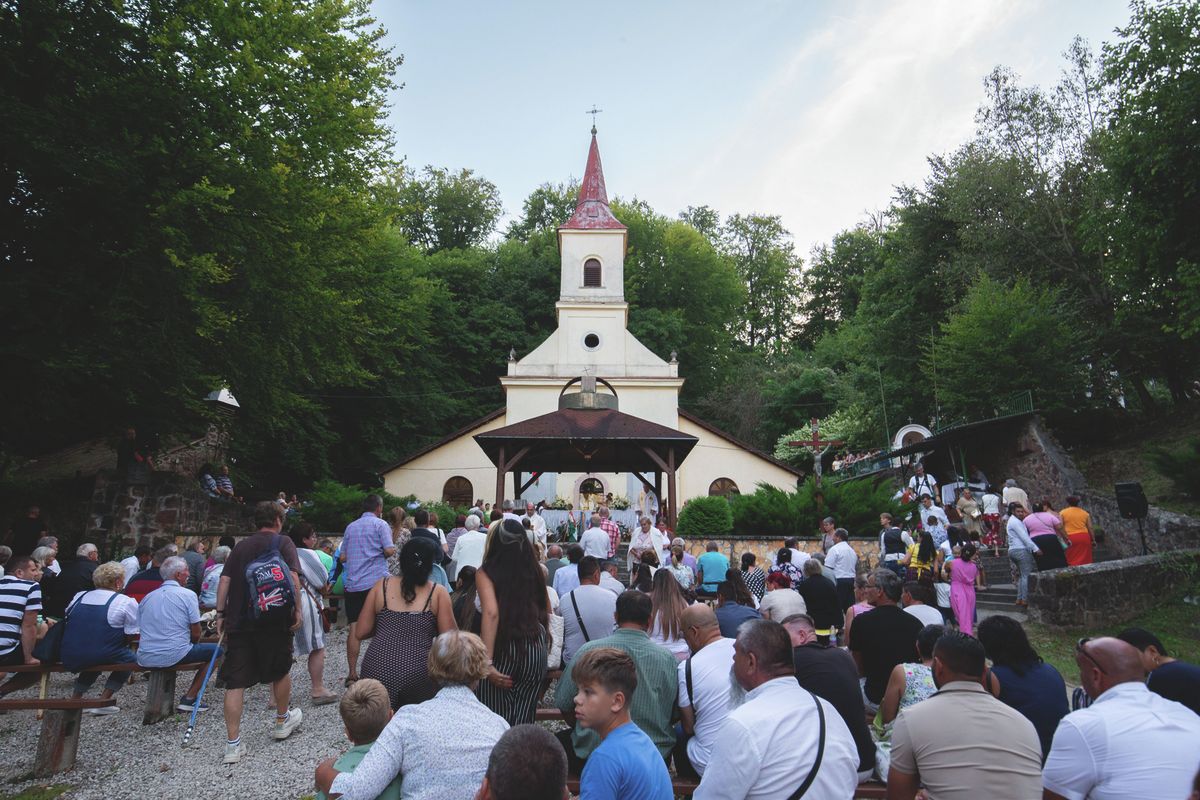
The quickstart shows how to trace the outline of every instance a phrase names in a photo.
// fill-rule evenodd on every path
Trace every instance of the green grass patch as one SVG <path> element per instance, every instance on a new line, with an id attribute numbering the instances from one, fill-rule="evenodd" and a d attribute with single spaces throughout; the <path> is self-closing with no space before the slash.
<path id="1" fill-rule="evenodd" d="M 61 796 L 72 788 L 69 784 L 50 784 L 30 787 L 17 794 L 7 794 L 0 796 L 0 800 L 52 800 Z"/>
<path id="2" fill-rule="evenodd" d="M 1149 611 L 1126 623 L 1092 628 L 1051 629 L 1033 622 L 1026 623 L 1025 629 L 1033 646 L 1045 661 L 1053 665 L 1069 683 L 1078 684 L 1079 676 L 1074 657 L 1076 642 L 1083 637 L 1111 636 L 1128 627 L 1141 627 L 1157 635 L 1173 656 L 1192 663 L 1200 663 L 1200 607 L 1177 600 Z"/>

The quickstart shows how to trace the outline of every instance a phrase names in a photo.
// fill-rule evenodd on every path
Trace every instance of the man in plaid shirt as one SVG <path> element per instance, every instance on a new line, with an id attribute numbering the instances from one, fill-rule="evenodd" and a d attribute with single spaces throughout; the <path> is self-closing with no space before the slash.
<path id="1" fill-rule="evenodd" d="M 620 540 L 620 530 L 617 524 L 609 518 L 609 509 L 605 506 L 600 506 L 599 513 L 601 519 L 600 526 L 608 535 L 610 540 L 610 547 L 608 555 L 610 559 L 615 557 L 618 551 Z"/>

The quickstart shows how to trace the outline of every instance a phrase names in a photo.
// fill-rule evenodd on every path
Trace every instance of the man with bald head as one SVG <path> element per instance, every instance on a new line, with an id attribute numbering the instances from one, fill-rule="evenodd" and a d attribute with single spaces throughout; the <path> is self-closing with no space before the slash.
<path id="1" fill-rule="evenodd" d="M 1080 640 L 1074 653 L 1083 687 L 1094 700 L 1091 706 L 1066 715 L 1059 724 L 1043 772 L 1044 798 L 1091 798 L 1095 800 L 1135 797 L 1188 797 L 1200 758 L 1200 717 L 1185 706 L 1152 693 L 1144 683 L 1144 670 L 1138 650 L 1121 639 L 1106 638 Z"/>
<path id="2" fill-rule="evenodd" d="M 703 775 L 718 733 L 728 713 L 731 668 L 733 663 L 734 639 L 723 637 L 713 609 L 705 604 L 696 604 L 685 609 L 682 619 L 683 635 L 692 653 L 678 668 L 678 702 L 681 720 L 674 757 L 677 771 L 686 776 L 693 772 L 696 777 Z"/>

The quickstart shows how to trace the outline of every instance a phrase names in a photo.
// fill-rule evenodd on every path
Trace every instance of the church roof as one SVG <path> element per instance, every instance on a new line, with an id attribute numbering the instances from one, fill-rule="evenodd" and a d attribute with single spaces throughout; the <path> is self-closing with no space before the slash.
<path id="1" fill-rule="evenodd" d="M 506 412 L 506 407 L 502 406 L 443 437 L 406 455 L 398 461 L 381 469 L 379 474 L 385 474 L 402 466 L 465 435 L 487 423 L 497 418 L 504 416 Z"/>
<path id="2" fill-rule="evenodd" d="M 521 458 L 527 471 L 582 472 L 610 472 L 651 471 L 658 468 L 654 458 L 645 451 L 648 447 L 665 460 L 669 448 L 674 448 L 676 465 L 682 462 L 698 442 L 696 437 L 672 428 L 612 409 L 563 409 L 475 435 L 475 440 L 494 463 L 498 462 L 500 447 L 506 447 L 509 458 L 520 448 L 527 448 L 527 454 Z"/>
<path id="3" fill-rule="evenodd" d="M 713 434 L 720 437 L 746 451 L 773 464 L 778 467 L 799 477 L 803 476 L 803 472 L 791 465 L 774 457 L 768 453 L 730 434 L 680 407 L 678 413 L 680 417 L 685 419 Z"/>
<path id="4" fill-rule="evenodd" d="M 596 136 L 593 129 L 592 138 L 583 180 L 581 184 L 575 212 L 567 222 L 559 227 L 559 230 L 625 230 L 626 226 L 619 222 L 613 215 L 609 207 L 601 161 Z"/>

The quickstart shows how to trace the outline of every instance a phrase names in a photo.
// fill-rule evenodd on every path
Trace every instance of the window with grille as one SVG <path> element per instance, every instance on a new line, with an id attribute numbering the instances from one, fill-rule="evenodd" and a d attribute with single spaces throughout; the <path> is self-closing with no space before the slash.
<path id="1" fill-rule="evenodd" d="M 586 260 L 584 264 L 584 287 L 602 287 L 601 277 L 602 273 L 601 263 L 596 259 L 592 258 Z"/>
<path id="2" fill-rule="evenodd" d="M 717 479 L 711 483 L 708 492 L 709 496 L 722 496 L 727 498 L 740 493 L 736 483 L 731 479 L 722 477 Z"/>

